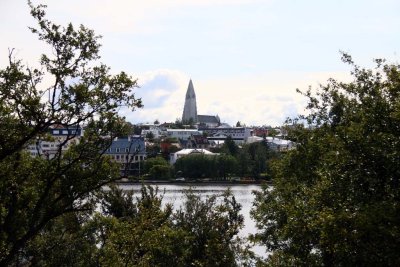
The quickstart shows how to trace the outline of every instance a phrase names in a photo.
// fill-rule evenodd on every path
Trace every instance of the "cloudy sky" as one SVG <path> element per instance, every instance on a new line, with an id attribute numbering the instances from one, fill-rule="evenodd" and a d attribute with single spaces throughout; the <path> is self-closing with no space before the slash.
<path id="1" fill-rule="evenodd" d="M 296 88 L 306 90 L 310 84 L 314 87 L 331 77 L 343 80 L 349 79 L 349 67 L 341 62 L 339 51 L 349 52 L 358 65 L 373 67 L 373 58 L 385 58 L 392 62 L 399 62 L 400 28 L 400 1 L 394 0 L 238 0 L 44 0 L 40 2 L 48 5 L 47 12 L 49 19 L 60 24 L 71 22 L 76 25 L 83 24 L 102 36 L 101 61 L 110 66 L 113 72 L 125 71 L 137 78 L 140 86 L 136 91 L 137 96 L 142 97 L 144 108 L 134 112 L 120 110 L 130 122 L 174 121 L 182 115 L 185 93 L 189 80 L 192 79 L 197 97 L 198 114 L 219 115 L 222 121 L 232 124 L 240 121 L 250 125 L 279 125 L 288 117 L 292 117 L 304 111 L 305 99 L 295 92 Z M 34 24 L 25 0 L 0 0 L 0 68 L 7 64 L 8 48 L 16 48 L 16 56 L 32 67 L 37 64 L 39 56 L 46 49 L 26 27 Z M 40 1 L 32 0 L 35 5 Z"/>

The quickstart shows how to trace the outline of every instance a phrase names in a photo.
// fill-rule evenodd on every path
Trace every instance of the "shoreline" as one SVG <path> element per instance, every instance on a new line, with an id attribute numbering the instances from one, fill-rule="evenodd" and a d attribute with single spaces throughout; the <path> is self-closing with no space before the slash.
<path id="1" fill-rule="evenodd" d="M 124 181 L 118 180 L 114 182 L 119 185 L 132 185 L 143 184 L 147 185 L 154 184 L 167 185 L 171 184 L 176 185 L 264 185 L 262 184 L 272 185 L 272 181 L 259 180 L 237 181 L 221 181 L 217 180 L 203 181 L 196 180 L 182 181 L 160 180 L 150 180 L 132 181 L 133 180 Z"/>

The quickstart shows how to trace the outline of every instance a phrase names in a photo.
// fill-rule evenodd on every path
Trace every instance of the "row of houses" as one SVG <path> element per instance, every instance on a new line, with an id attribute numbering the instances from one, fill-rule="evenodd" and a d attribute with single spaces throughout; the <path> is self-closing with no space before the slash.
<path id="1" fill-rule="evenodd" d="M 140 174 L 141 168 L 147 155 L 146 150 L 146 145 L 144 137 L 140 136 L 126 136 L 128 137 L 115 138 L 112 142 L 110 147 L 105 151 L 100 151 L 98 152 L 108 156 L 116 162 L 120 164 L 121 175 L 126 176 Z M 38 156 L 50 159 L 54 158 L 55 156 L 63 153 L 73 144 L 79 143 L 80 139 L 83 135 L 84 130 L 81 128 L 70 128 L 57 125 L 48 130 L 49 135 L 44 139 L 38 139 L 30 143 L 26 148 L 26 149 L 31 156 Z"/>
<path id="2" fill-rule="evenodd" d="M 262 128 L 240 127 L 230 127 L 225 125 L 218 127 L 209 127 L 194 129 L 164 129 L 156 125 L 152 125 L 149 129 L 143 130 L 141 136 L 145 137 L 149 132 L 153 133 L 154 138 L 158 139 L 167 138 L 171 138 L 177 140 L 181 148 L 201 148 L 218 147 L 222 145 L 229 136 L 236 144 L 240 145 L 247 143 L 260 142 L 264 140 L 269 143 L 271 148 L 278 151 L 290 150 L 295 144 L 289 140 L 285 140 L 284 132 L 280 130 L 273 130 L 277 133 L 275 137 L 268 136 L 268 129 Z"/>
<path id="3" fill-rule="evenodd" d="M 253 136 L 253 129 L 246 127 L 231 127 L 227 126 L 213 127 L 209 127 L 194 129 L 167 129 L 160 126 L 155 125 L 151 125 L 146 129 L 142 129 L 141 136 L 147 137 L 150 132 L 154 139 L 158 139 L 163 137 L 180 139 L 183 140 L 188 140 L 194 136 L 204 136 L 210 141 L 214 140 L 217 141 L 223 141 L 229 136 L 238 144 L 246 143 L 249 137 Z"/>
<path id="4" fill-rule="evenodd" d="M 228 136 L 238 144 L 266 141 L 272 149 L 279 151 L 289 150 L 294 146 L 293 142 L 273 137 L 259 137 L 254 135 L 252 128 L 244 127 L 220 127 L 192 129 L 167 129 L 163 130 L 157 127 L 153 127 L 143 131 L 141 135 L 136 135 L 113 139 L 111 145 L 104 153 L 120 165 L 121 176 L 140 175 L 143 168 L 143 162 L 147 156 L 146 146 L 147 142 L 145 137 L 149 130 L 157 133 L 156 137 L 160 138 L 164 137 L 176 140 L 176 147 L 179 149 L 170 155 L 170 161 L 173 165 L 178 158 L 193 153 L 212 154 L 207 148 L 221 146 Z M 59 153 L 63 153 L 71 144 L 78 143 L 84 131 L 80 128 L 68 128 L 60 126 L 55 126 L 49 130 L 49 135 L 52 137 L 47 140 L 37 140 L 31 143 L 27 148 L 28 152 L 33 156 L 41 156 L 50 159 Z M 161 143 L 161 149 L 163 149 L 162 142 Z"/>

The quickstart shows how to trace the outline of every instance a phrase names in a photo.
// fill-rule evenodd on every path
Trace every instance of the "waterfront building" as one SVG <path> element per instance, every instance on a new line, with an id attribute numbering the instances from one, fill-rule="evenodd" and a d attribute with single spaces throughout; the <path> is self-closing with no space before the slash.
<path id="1" fill-rule="evenodd" d="M 140 175 L 140 171 L 142 167 L 142 163 L 146 157 L 146 150 L 145 141 L 143 137 L 139 136 L 130 136 L 122 138 L 115 138 L 112 142 L 111 146 L 105 151 L 104 155 L 108 155 L 111 159 L 120 164 L 120 168 L 121 176 Z"/>

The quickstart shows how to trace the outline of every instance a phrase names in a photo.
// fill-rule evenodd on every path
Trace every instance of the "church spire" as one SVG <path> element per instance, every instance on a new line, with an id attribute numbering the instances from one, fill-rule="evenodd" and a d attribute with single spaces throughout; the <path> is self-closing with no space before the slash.
<path id="1" fill-rule="evenodd" d="M 196 98 L 193 85 L 192 80 L 190 79 L 188 87 L 186 94 L 186 99 L 191 98 Z"/>
<path id="2" fill-rule="evenodd" d="M 196 97 L 193 84 L 191 79 L 190 79 L 186 94 L 184 108 L 182 118 L 182 122 L 185 123 L 191 122 L 196 123 L 197 121 L 197 110 Z"/>

